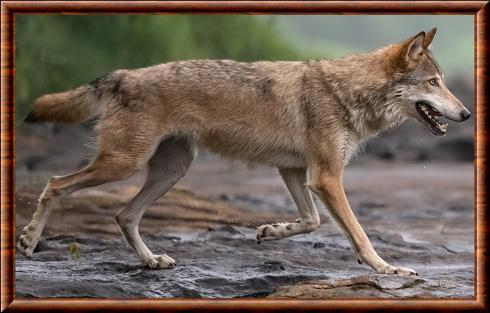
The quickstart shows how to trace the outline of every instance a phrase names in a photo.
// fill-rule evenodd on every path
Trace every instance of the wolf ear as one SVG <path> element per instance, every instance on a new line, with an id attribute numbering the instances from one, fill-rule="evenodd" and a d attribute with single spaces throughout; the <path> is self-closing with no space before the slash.
<path id="1" fill-rule="evenodd" d="M 432 42 L 434 38 L 437 31 L 437 28 L 433 28 L 430 32 L 426 33 L 426 35 L 424 39 L 423 45 L 424 49 L 430 49 L 431 45 Z"/>
<path id="2" fill-rule="evenodd" d="M 426 35 L 423 31 L 413 37 L 404 42 L 402 52 L 403 58 L 406 64 L 409 68 L 413 68 L 417 65 L 421 58 L 424 52 L 424 42 Z"/>

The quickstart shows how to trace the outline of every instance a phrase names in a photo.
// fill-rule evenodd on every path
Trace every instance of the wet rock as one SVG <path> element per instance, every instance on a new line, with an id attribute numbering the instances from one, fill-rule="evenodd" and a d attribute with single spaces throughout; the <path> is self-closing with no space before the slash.
<path id="1" fill-rule="evenodd" d="M 243 237 L 243 234 L 238 230 L 232 226 L 230 225 L 222 225 L 224 226 L 214 227 L 212 228 L 206 233 L 202 236 L 202 239 L 207 240 L 218 239 L 239 238 Z"/>
<path id="2" fill-rule="evenodd" d="M 133 293 L 123 285 L 119 285 L 108 282 L 84 281 L 80 282 L 75 280 L 67 280 L 60 279 L 53 281 L 49 280 L 33 281 L 28 285 L 23 287 L 22 296 L 25 297 L 39 297 L 39 290 L 41 289 L 45 295 L 49 295 L 49 297 L 96 297 L 109 298 L 107 297 L 124 298 L 130 297 Z"/>
<path id="3" fill-rule="evenodd" d="M 313 244 L 313 248 L 316 249 L 324 248 L 326 245 L 323 243 L 319 242 L 316 242 Z"/>
<path id="4" fill-rule="evenodd" d="M 378 208 L 382 208 L 386 207 L 386 203 L 379 201 L 364 201 L 360 203 L 359 206 L 360 207 L 368 209 Z"/>
<path id="5" fill-rule="evenodd" d="M 180 290 L 172 291 L 171 293 L 173 297 L 180 298 L 201 298 L 201 294 L 197 291 L 193 289 L 188 289 L 184 287 L 182 287 L 178 289 Z"/>
<path id="6" fill-rule="evenodd" d="M 327 280 L 304 282 L 297 285 L 281 287 L 267 297 L 272 298 L 302 298 L 313 299 L 343 297 L 397 297 L 403 294 L 402 290 L 406 291 L 411 289 L 416 290 L 418 285 L 423 284 L 425 281 L 419 278 L 407 277 L 387 276 L 382 275 L 378 276 L 362 276 L 345 279 L 331 281 Z M 426 297 L 432 295 L 425 293 Z"/>
<path id="7" fill-rule="evenodd" d="M 241 232 L 237 229 L 230 225 L 224 225 L 216 228 L 215 231 L 220 232 L 228 233 L 234 235 L 241 235 Z"/>
<path id="8" fill-rule="evenodd" d="M 377 275 L 365 264 L 358 264 L 348 241 L 341 229 L 331 220 L 322 219 L 322 225 L 314 232 L 256 245 L 255 227 L 260 224 L 294 220 L 299 216 L 293 204 L 283 201 L 286 192 L 280 179 L 269 181 L 275 188 L 264 188 L 265 181 L 251 193 L 252 199 L 242 198 L 239 202 L 251 204 L 244 207 L 235 206 L 233 198 L 229 204 L 181 189 L 174 189 L 148 209 L 140 225 L 140 231 L 145 242 L 155 254 L 167 254 L 177 261 L 177 266 L 170 270 L 150 270 L 144 268 L 132 250 L 123 240 L 113 217 L 139 189 L 133 184 L 101 187 L 97 192 L 86 190 L 65 199 L 62 206 L 68 210 L 54 210 L 52 219 L 43 233 L 44 238 L 31 259 L 16 254 L 16 297 L 172 298 L 177 297 L 227 298 L 276 296 L 281 292 L 287 297 L 307 297 L 422 297 L 461 298 L 474 296 L 474 252 L 473 167 L 469 166 L 397 167 L 382 170 L 350 167 L 346 177 L 350 200 L 355 208 L 363 207 L 359 219 L 380 256 L 393 265 L 414 268 L 421 276 L 411 278 Z M 17 189 L 16 218 L 18 231 L 30 221 L 35 204 L 45 182 L 42 176 L 37 191 L 33 192 L 31 175 Z M 72 243 L 79 245 L 80 259 L 72 259 L 68 246 Z M 193 190 L 203 186 L 201 179 Z M 229 172 L 223 171 L 221 175 L 227 178 Z M 23 176 L 17 175 L 17 185 Z"/>
<path id="9" fill-rule="evenodd" d="M 382 256 L 400 266 L 412 265 L 420 274 L 418 278 L 365 274 L 373 271 L 366 266 L 357 264 L 354 254 L 347 252 L 348 241 L 340 235 L 333 236 L 321 228 L 308 236 L 311 242 L 300 237 L 265 243 L 259 246 L 255 244 L 255 229 L 225 226 L 218 231 L 204 233 L 216 235 L 203 240 L 203 233 L 179 234 L 180 240 L 168 240 L 169 235 L 142 236 L 155 253 L 167 253 L 177 261 L 177 267 L 170 270 L 150 270 L 143 267 L 131 249 L 120 240 L 105 240 L 91 237 L 65 236 L 49 237 L 45 239 L 46 247 L 29 259 L 17 253 L 16 280 L 16 292 L 19 297 L 137 297 L 167 298 L 174 297 L 232 298 L 237 297 L 293 297 L 316 298 L 341 297 L 468 297 L 473 295 L 473 262 L 472 251 L 461 251 L 455 254 L 435 245 L 429 254 L 426 250 L 411 249 L 407 242 L 388 235 L 382 240 L 376 236 L 372 236 L 373 242 Z M 67 249 L 67 244 L 76 241 L 80 246 L 80 259 L 75 260 L 71 258 Z M 322 249 L 314 248 L 314 243 L 326 243 Z M 422 265 L 416 260 L 424 260 Z M 468 245 L 457 243 L 463 247 Z"/>
<path id="10" fill-rule="evenodd" d="M 268 273 L 269 272 L 283 271 L 285 270 L 284 266 L 281 262 L 277 261 L 268 261 L 258 266 L 257 269 L 258 270 L 262 272 Z"/>

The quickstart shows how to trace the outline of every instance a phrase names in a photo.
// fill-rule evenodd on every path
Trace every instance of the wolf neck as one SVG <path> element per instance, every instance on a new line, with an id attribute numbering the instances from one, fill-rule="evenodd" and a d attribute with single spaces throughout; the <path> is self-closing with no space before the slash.
<path id="1" fill-rule="evenodd" d="M 336 100 L 340 110 L 339 115 L 347 128 L 353 131 L 354 140 L 361 142 L 390 128 L 400 125 L 405 120 L 400 111 L 401 104 L 395 96 L 396 91 L 392 88 L 395 78 L 389 76 L 386 69 L 389 65 L 389 61 L 384 50 L 379 50 L 374 52 L 331 61 L 327 60 L 321 61 L 326 83 L 331 85 L 329 89 L 334 91 Z"/>

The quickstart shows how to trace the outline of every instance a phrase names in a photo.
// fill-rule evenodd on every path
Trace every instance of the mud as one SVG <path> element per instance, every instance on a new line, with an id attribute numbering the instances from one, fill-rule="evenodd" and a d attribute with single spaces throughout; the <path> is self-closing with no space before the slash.
<path id="1" fill-rule="evenodd" d="M 327 211 L 321 206 L 322 226 L 313 233 L 271 242 L 256 243 L 254 227 L 264 223 L 294 220 L 298 215 L 277 174 L 265 167 L 249 167 L 202 159 L 194 165 L 189 174 L 174 190 L 149 209 L 141 224 L 143 238 L 155 253 L 168 253 L 179 265 L 172 270 L 149 270 L 142 267 L 135 255 L 123 241 L 112 217 L 137 191 L 142 182 L 142 175 L 124 183 L 108 185 L 75 193 L 63 201 L 64 210 L 55 211 L 32 260 L 17 253 L 16 274 L 17 297 L 115 297 L 119 298 L 204 297 L 210 298 L 251 297 L 324 298 L 341 297 L 470 297 L 474 296 L 474 257 L 473 168 L 471 164 L 424 164 L 410 165 L 373 163 L 368 166 L 353 166 L 346 170 L 345 185 L 351 205 L 379 254 L 391 264 L 413 268 L 419 273 L 418 277 L 395 277 L 375 274 L 367 265 L 358 264 L 343 233 L 328 216 Z M 17 231 L 28 222 L 35 206 L 35 200 L 44 182 L 52 173 L 17 171 Z"/>

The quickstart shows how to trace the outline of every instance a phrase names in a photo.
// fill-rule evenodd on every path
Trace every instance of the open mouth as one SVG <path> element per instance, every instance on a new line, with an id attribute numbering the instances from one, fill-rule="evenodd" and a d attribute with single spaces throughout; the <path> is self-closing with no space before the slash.
<path id="1" fill-rule="evenodd" d="M 423 101 L 416 102 L 416 108 L 418 112 L 425 122 L 430 129 L 433 134 L 441 136 L 445 135 L 447 130 L 448 124 L 446 123 L 441 123 L 438 118 L 443 115 L 435 109 L 428 103 Z"/>

